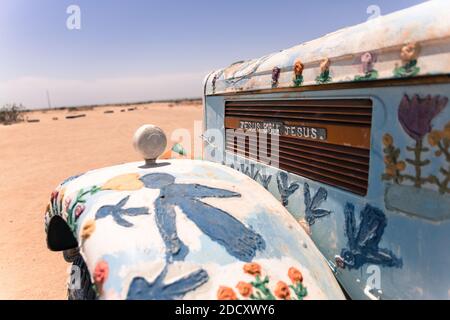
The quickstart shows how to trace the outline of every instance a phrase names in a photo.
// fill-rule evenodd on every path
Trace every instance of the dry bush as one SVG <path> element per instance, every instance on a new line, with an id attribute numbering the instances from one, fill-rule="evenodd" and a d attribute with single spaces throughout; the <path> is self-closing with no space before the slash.
<path id="1" fill-rule="evenodd" d="M 23 107 L 22 105 L 12 104 L 8 104 L 3 106 L 0 110 L 0 123 L 7 125 L 18 122 L 23 121 Z"/>

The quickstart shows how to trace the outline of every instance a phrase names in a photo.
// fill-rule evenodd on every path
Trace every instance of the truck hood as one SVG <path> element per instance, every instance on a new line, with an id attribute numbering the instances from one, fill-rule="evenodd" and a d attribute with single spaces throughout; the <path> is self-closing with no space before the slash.
<path id="1" fill-rule="evenodd" d="M 46 225 L 55 216 L 62 217 L 73 232 L 94 283 L 101 299 L 183 299 L 251 298 L 340 299 L 344 298 L 339 286 L 325 260 L 307 234 L 277 199 L 247 175 L 222 165 L 198 160 L 166 160 L 147 167 L 141 161 L 90 171 L 82 175 L 70 178 L 58 186 L 52 194 L 46 215 Z"/>

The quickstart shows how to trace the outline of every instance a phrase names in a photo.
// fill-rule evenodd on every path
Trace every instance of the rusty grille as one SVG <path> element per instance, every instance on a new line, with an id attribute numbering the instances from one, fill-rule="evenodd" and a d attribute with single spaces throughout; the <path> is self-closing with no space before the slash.
<path id="1" fill-rule="evenodd" d="M 353 99 L 315 100 L 274 100 L 252 101 L 226 101 L 225 108 L 226 150 L 234 153 L 238 153 L 252 159 L 261 161 L 270 158 L 272 150 L 278 147 L 278 157 L 273 165 L 277 165 L 281 169 L 330 185 L 361 195 L 367 194 L 368 182 L 370 143 L 370 132 L 372 117 L 372 101 L 368 99 Z M 272 141 L 272 135 L 268 134 L 267 155 L 259 149 L 261 140 L 258 134 L 251 133 L 246 130 L 229 130 L 241 128 L 242 121 L 250 122 L 269 123 L 275 122 L 290 126 L 317 128 L 324 128 L 327 133 L 326 139 L 321 141 L 308 138 L 283 134 L 281 131 L 276 143 Z M 246 141 L 239 145 L 238 141 Z"/>

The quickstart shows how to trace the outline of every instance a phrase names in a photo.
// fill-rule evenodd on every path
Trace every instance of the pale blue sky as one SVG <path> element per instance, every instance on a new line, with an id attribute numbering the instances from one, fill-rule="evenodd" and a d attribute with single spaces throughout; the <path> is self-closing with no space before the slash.
<path id="1" fill-rule="evenodd" d="M 382 15 L 423 2 L 423 0 L 316 0 L 310 1 L 296 0 L 192 0 L 188 1 L 158 0 L 108 0 L 0 0 L 0 105 L 13 102 L 22 103 L 27 107 L 43 107 L 47 105 L 46 92 L 48 88 L 54 106 L 90 104 L 201 96 L 202 78 L 209 71 L 226 66 L 235 61 L 257 57 L 313 39 L 341 28 L 366 21 L 370 14 L 366 12 L 370 5 L 378 5 Z M 66 29 L 67 7 L 76 3 L 81 9 L 81 30 L 70 30 Z"/>

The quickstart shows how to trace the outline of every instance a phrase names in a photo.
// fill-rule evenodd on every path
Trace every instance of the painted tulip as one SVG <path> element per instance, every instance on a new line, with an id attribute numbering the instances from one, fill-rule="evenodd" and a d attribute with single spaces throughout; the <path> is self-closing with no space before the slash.
<path id="1" fill-rule="evenodd" d="M 72 199 L 69 197 L 64 200 L 65 211 L 67 212 L 69 209 Z"/>
<path id="2" fill-rule="evenodd" d="M 78 204 L 75 209 L 74 212 L 76 218 L 78 219 L 83 212 L 84 212 L 85 208 L 86 207 L 82 204 Z"/>
<path id="3" fill-rule="evenodd" d="M 442 97 L 438 95 L 433 97 L 429 95 L 424 98 L 421 98 L 415 94 L 411 100 L 407 95 L 404 95 L 398 109 L 398 118 L 401 125 L 405 132 L 412 138 L 417 141 L 421 141 L 424 136 L 432 130 L 431 122 L 444 108 L 448 101 L 448 97 Z"/>
<path id="4" fill-rule="evenodd" d="M 223 286 L 222 286 L 218 288 L 217 296 L 218 300 L 237 300 L 237 297 L 235 293 L 231 288 Z"/>

